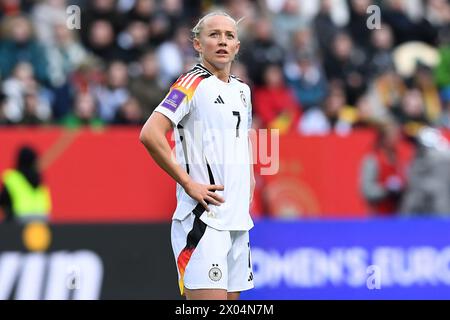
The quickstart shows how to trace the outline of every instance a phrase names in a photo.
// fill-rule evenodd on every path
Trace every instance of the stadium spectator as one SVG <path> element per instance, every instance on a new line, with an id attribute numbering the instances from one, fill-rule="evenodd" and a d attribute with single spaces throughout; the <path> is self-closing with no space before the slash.
<path id="1" fill-rule="evenodd" d="M 445 0 L 428 0 L 427 3 L 427 16 L 426 14 L 427 19 L 433 26 L 437 30 L 438 36 L 438 43 L 449 43 L 450 33 L 450 3 Z"/>
<path id="2" fill-rule="evenodd" d="M 68 114 L 61 120 L 61 124 L 69 128 L 78 128 L 82 126 L 88 126 L 94 128 L 102 127 L 104 123 L 98 116 L 97 106 L 94 97 L 88 92 L 86 93 L 78 93 L 75 98 L 74 110 Z"/>
<path id="3" fill-rule="evenodd" d="M 290 44 L 287 49 L 286 54 L 285 60 L 285 64 L 295 63 L 296 60 L 299 55 L 304 55 L 308 54 L 313 55 L 318 59 L 320 58 L 320 53 L 316 39 L 315 39 L 313 31 L 308 27 L 302 28 L 295 31 L 291 39 Z"/>
<path id="4" fill-rule="evenodd" d="M 374 107 L 374 111 L 378 118 L 384 117 L 400 104 L 403 96 L 406 91 L 406 86 L 403 80 L 393 69 L 387 68 L 387 69 L 375 77 L 369 85 L 367 93 L 371 102 Z"/>
<path id="5" fill-rule="evenodd" d="M 415 137 L 419 130 L 423 127 L 429 124 L 429 122 L 426 116 L 424 100 L 421 92 L 417 87 L 412 87 L 406 91 L 402 99 L 401 105 L 399 107 L 392 110 L 392 114 L 396 117 L 397 121 L 401 124 L 404 132 L 407 136 L 411 137 Z"/>
<path id="6" fill-rule="evenodd" d="M 69 79 L 68 79 L 73 87 L 74 92 L 79 92 L 83 93 L 87 92 L 100 85 L 104 82 L 106 77 L 105 70 L 104 61 L 92 55 L 88 55 L 81 65 L 77 68 Z"/>
<path id="7" fill-rule="evenodd" d="M 142 73 L 136 78 L 131 80 L 130 89 L 130 93 L 135 97 L 136 97 L 142 110 L 142 114 L 145 119 L 147 119 L 165 95 L 165 90 L 160 80 L 159 71 L 159 66 L 157 57 L 154 51 L 149 51 L 143 55 L 140 60 L 140 68 Z"/>
<path id="8" fill-rule="evenodd" d="M 423 16 L 417 17 L 416 21 L 409 16 L 406 8 L 407 4 L 402 0 L 389 0 L 384 7 L 382 17 L 384 22 L 388 24 L 393 30 L 396 42 L 396 45 L 411 41 L 422 41 L 431 44 L 435 44 L 437 40 L 437 32 L 427 20 Z"/>
<path id="9" fill-rule="evenodd" d="M 5 114 L 9 121 L 16 123 L 31 123 L 35 124 L 48 122 L 51 117 L 51 93 L 40 85 L 35 78 L 32 65 L 26 62 L 20 62 L 15 67 L 12 76 L 6 79 L 3 83 L 3 91 L 7 98 Z"/>
<path id="10" fill-rule="evenodd" d="M 106 62 L 109 62 L 120 57 L 120 53 L 115 41 L 115 35 L 112 23 L 108 20 L 103 20 L 99 19 L 92 22 L 85 43 L 86 48 L 100 59 Z"/>
<path id="11" fill-rule="evenodd" d="M 427 66 L 423 65 L 419 65 L 412 79 L 414 84 L 420 91 L 422 95 L 423 100 L 425 109 L 425 116 L 429 123 L 433 124 L 437 123 L 440 116 L 442 110 L 441 99 L 440 95 L 439 90 L 434 81 L 433 76 L 432 70 Z"/>
<path id="12" fill-rule="evenodd" d="M 38 156 L 36 151 L 32 148 L 28 146 L 22 146 L 17 153 L 16 164 L 16 168 L 5 170 L 2 175 L 2 186 L 0 189 L 0 207 L 6 216 L 7 221 L 13 220 L 21 223 L 25 223 L 36 220 L 48 220 L 52 207 L 51 197 L 49 188 L 44 184 L 43 179 L 38 167 Z"/>
<path id="13" fill-rule="evenodd" d="M 380 29 L 373 30 L 373 31 L 370 35 L 370 42 L 366 49 L 368 56 L 368 76 L 371 78 L 377 77 L 382 73 L 388 70 L 394 70 L 395 67 L 393 58 L 394 40 L 392 31 L 390 27 L 386 24 L 382 24 Z"/>
<path id="14" fill-rule="evenodd" d="M 446 0 L 429 0 L 424 4 L 426 5 L 425 12 L 425 16 L 427 20 L 433 25 L 433 27 L 437 28 L 440 33 L 449 31 L 450 17 L 450 3 Z"/>
<path id="15" fill-rule="evenodd" d="M 284 69 L 286 74 L 289 86 L 293 89 L 297 99 L 301 104 L 304 112 L 314 107 L 319 107 L 325 98 L 327 93 L 327 86 L 328 86 L 326 77 L 317 58 L 310 53 L 306 52 L 299 52 L 295 61 L 286 65 Z"/>
<path id="16" fill-rule="evenodd" d="M 49 64 L 50 82 L 53 87 L 58 87 L 65 84 L 75 70 L 87 59 L 88 53 L 77 39 L 75 33 L 67 28 L 66 23 L 55 23 L 55 24 L 52 30 L 54 37 L 54 44 L 46 47 L 46 53 Z"/>
<path id="17" fill-rule="evenodd" d="M 416 135 L 415 141 L 417 146 L 415 156 L 412 161 L 408 176 L 409 185 L 401 205 L 401 211 L 404 216 L 415 216 L 419 215 L 428 216 L 449 216 L 450 212 L 450 148 L 448 140 L 442 137 L 441 133 L 437 130 L 429 127 L 422 127 Z"/>
<path id="18" fill-rule="evenodd" d="M 337 82 L 344 86 L 347 98 L 350 104 L 354 104 L 356 100 L 366 89 L 367 57 L 365 53 L 354 45 L 353 41 L 347 33 L 342 32 L 337 34 L 332 41 L 332 51 L 327 54 L 324 65 L 326 74 L 330 82 Z"/>
<path id="19" fill-rule="evenodd" d="M 227 0 L 225 1 L 218 1 L 230 15 L 237 18 L 239 22 L 239 36 L 241 43 L 247 44 L 253 37 L 253 27 L 255 23 L 259 20 L 261 16 L 267 15 L 267 12 L 263 11 L 265 6 L 261 3 L 257 4 L 252 0 Z M 284 1 L 277 1 L 282 3 Z"/>
<path id="20" fill-rule="evenodd" d="M 402 195 L 406 186 L 404 167 L 399 158 L 398 151 L 398 146 L 401 137 L 400 130 L 396 122 L 391 119 L 378 124 L 377 137 L 373 150 L 363 159 L 361 170 L 361 191 L 370 208 L 370 212 L 375 215 L 386 216 L 390 216 L 398 213 Z"/>
<path id="21" fill-rule="evenodd" d="M 331 0 L 320 0 L 320 9 L 318 13 L 314 18 L 313 25 L 320 49 L 324 55 L 333 50 L 331 45 L 334 39 L 338 32 L 343 31 L 335 22 L 332 18 L 332 7 L 333 5 Z"/>
<path id="22" fill-rule="evenodd" d="M 41 99 L 40 98 L 36 90 L 30 89 L 25 92 L 23 98 L 23 117 L 20 123 L 24 125 L 40 125 L 45 124 L 50 117 L 46 118 L 45 120 L 39 116 L 39 110 L 42 110 L 44 108 L 48 110 L 51 107 L 47 104 L 45 100 Z"/>
<path id="23" fill-rule="evenodd" d="M 54 120 L 58 120 L 64 116 L 70 111 L 73 104 L 73 74 L 88 58 L 88 52 L 77 39 L 75 32 L 68 29 L 64 23 L 55 23 L 53 28 L 54 38 L 54 44 L 46 47 L 46 53 L 49 64 L 49 68 L 50 82 L 54 97 L 52 108 Z"/>
<path id="24" fill-rule="evenodd" d="M 301 3 L 296 0 L 285 0 L 282 7 L 281 11 L 276 14 L 273 18 L 273 26 L 276 31 L 277 29 L 277 35 L 275 38 L 277 44 L 281 46 L 284 50 L 288 50 L 290 44 L 295 32 L 298 30 L 308 27 L 308 22 L 305 17 L 301 13 Z"/>
<path id="25" fill-rule="evenodd" d="M 0 77 L 4 79 L 10 76 L 15 66 L 20 62 L 29 62 L 32 66 L 37 80 L 47 85 L 49 79 L 48 70 L 48 65 L 43 46 L 39 42 L 34 39 L 32 26 L 29 20 L 26 16 L 19 15 L 17 16 L 5 18 L 3 24 L 4 31 L 6 35 L 4 39 L 0 39 Z"/>
<path id="26" fill-rule="evenodd" d="M 247 65 L 249 75 L 252 81 L 256 85 L 261 85 L 263 82 L 263 76 L 262 72 L 267 64 L 276 64 L 281 65 L 283 64 L 285 52 L 274 40 L 272 25 L 268 18 L 263 18 L 258 20 L 253 27 L 254 37 L 250 43 L 246 45 L 246 49 L 243 49 L 241 56 L 243 63 Z"/>
<path id="27" fill-rule="evenodd" d="M 281 67 L 275 64 L 271 65 L 267 65 L 263 73 L 263 86 L 257 86 L 254 90 L 254 101 L 253 106 L 255 115 L 261 120 L 261 126 L 264 128 L 275 128 L 280 130 L 280 134 L 287 133 L 296 130 L 296 126 L 301 111 L 301 107 L 291 89 L 285 84 Z"/>
<path id="28" fill-rule="evenodd" d="M 348 114 L 347 118 L 351 119 L 353 129 L 360 128 L 369 129 L 373 128 L 373 124 L 380 120 L 382 117 L 377 114 L 373 104 L 368 95 L 365 94 L 359 97 L 356 102 L 355 108 L 347 108 L 347 114 Z"/>
<path id="29" fill-rule="evenodd" d="M 137 20 L 133 20 L 135 21 L 130 21 L 123 31 L 119 33 L 117 37 L 117 41 L 119 49 L 119 57 L 127 63 L 137 61 L 147 48 L 150 36 L 148 27 L 147 23 Z"/>
<path id="30" fill-rule="evenodd" d="M 160 4 L 160 14 L 163 13 L 166 17 L 169 23 L 169 26 L 178 26 L 179 22 L 184 20 L 183 1 L 181 0 L 162 0 Z M 174 35 L 172 31 L 176 28 L 171 27 L 168 36 L 171 37 Z"/>
<path id="31" fill-rule="evenodd" d="M 112 123 L 120 125 L 143 125 L 145 120 L 142 115 L 142 109 L 137 99 L 131 96 L 117 111 L 114 118 Z"/>
<path id="32" fill-rule="evenodd" d="M 140 21 L 146 23 L 150 23 L 156 11 L 156 5 L 155 0 L 138 0 L 130 2 L 133 3 L 133 7 L 125 15 L 126 25 L 133 21 Z"/>
<path id="33" fill-rule="evenodd" d="M 54 45 L 55 41 L 54 32 L 55 25 L 60 24 L 58 25 L 64 24 L 65 25 L 67 17 L 66 10 L 66 0 L 44 0 L 44 1 L 36 3 L 32 10 L 31 16 L 37 40 L 42 44 L 46 46 Z"/>
<path id="34" fill-rule="evenodd" d="M 347 134 L 351 131 L 353 119 L 348 117 L 346 111 L 350 108 L 347 104 L 345 93 L 338 85 L 331 87 L 323 104 L 323 108 L 312 108 L 305 113 L 299 122 L 298 128 L 298 132 L 304 135 L 325 135 L 334 132 L 343 135 Z"/>
<path id="35" fill-rule="evenodd" d="M 371 30 L 367 26 L 367 22 L 368 18 L 367 11 L 368 7 L 373 4 L 373 0 L 348 0 L 349 4 L 350 19 L 346 27 L 348 32 L 351 36 L 357 46 L 363 48 L 369 48 L 370 46 Z"/>
<path id="36" fill-rule="evenodd" d="M 99 21 L 108 22 L 107 28 L 109 28 L 113 38 L 122 29 L 123 25 L 126 21 L 118 12 L 116 8 L 116 0 L 93 0 L 91 1 L 86 1 L 82 7 L 83 17 L 83 28 L 80 29 L 81 39 L 85 45 L 89 46 L 92 40 L 89 40 L 92 36 L 93 29 L 101 27 L 103 29 L 99 32 L 96 41 L 100 41 L 106 34 L 108 42 L 110 36 L 108 31 L 108 35 L 104 30 L 105 26 L 97 23 Z"/>
<path id="37" fill-rule="evenodd" d="M 181 26 L 176 31 L 173 39 L 166 41 L 160 45 L 156 51 L 159 63 L 161 80 L 166 87 L 169 87 L 184 70 L 186 59 L 195 55 L 190 41 L 190 29 L 186 26 Z"/>
<path id="38" fill-rule="evenodd" d="M 150 23 L 150 30 L 151 35 L 150 44 L 154 47 L 160 46 L 165 42 L 169 41 L 177 37 L 176 33 L 181 26 L 188 22 L 185 19 L 185 13 L 188 14 L 183 9 L 183 2 L 179 0 L 164 0 L 159 2 L 159 6 L 154 15 Z"/>
<path id="39" fill-rule="evenodd" d="M 111 122 L 113 119 L 117 111 L 128 99 L 130 95 L 128 88 L 128 72 L 127 65 L 119 61 L 114 61 L 108 66 L 106 83 L 103 85 L 99 85 L 94 88 L 94 94 L 99 106 L 99 115 L 102 120 L 106 122 Z"/>
<path id="40" fill-rule="evenodd" d="M 162 11 L 157 11 L 150 22 L 150 35 L 151 33 L 150 42 L 151 47 L 158 47 L 166 41 L 170 41 L 168 40 L 171 39 L 170 34 L 173 34 L 169 20 L 166 14 Z"/>

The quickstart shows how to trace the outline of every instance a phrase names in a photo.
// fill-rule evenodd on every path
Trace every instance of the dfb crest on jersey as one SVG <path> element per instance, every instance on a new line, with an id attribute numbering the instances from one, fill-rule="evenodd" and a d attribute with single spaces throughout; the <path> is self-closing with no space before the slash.
<path id="1" fill-rule="evenodd" d="M 216 264 L 213 264 L 211 270 L 210 268 L 209 275 L 210 279 L 217 282 L 218 281 L 222 278 L 222 273 L 220 269 L 217 267 L 220 265 Z"/>
<path id="2" fill-rule="evenodd" d="M 244 91 L 240 91 L 241 94 L 240 95 L 241 100 L 244 106 L 244 107 L 248 107 L 247 106 L 246 98 L 243 92 Z"/>

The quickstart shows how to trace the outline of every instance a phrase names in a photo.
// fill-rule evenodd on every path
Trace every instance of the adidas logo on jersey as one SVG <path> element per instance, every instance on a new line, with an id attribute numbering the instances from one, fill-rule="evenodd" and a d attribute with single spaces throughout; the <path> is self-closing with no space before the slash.
<path id="1" fill-rule="evenodd" d="M 223 100 L 220 95 L 219 95 L 215 101 L 214 103 L 217 104 L 225 104 Z"/>

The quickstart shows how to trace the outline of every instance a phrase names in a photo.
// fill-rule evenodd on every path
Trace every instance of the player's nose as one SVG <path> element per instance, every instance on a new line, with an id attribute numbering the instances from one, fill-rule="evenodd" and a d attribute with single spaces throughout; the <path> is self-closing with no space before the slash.
<path id="1" fill-rule="evenodd" d="M 225 35 L 221 35 L 219 38 L 219 45 L 224 46 L 228 45 L 227 44 L 226 37 Z"/>

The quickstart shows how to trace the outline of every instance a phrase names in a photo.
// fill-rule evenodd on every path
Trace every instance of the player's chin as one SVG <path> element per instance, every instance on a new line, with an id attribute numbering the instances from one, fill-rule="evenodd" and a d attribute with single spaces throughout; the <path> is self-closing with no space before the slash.
<path id="1" fill-rule="evenodd" d="M 216 66 L 224 67 L 232 62 L 232 60 L 230 56 L 220 55 L 222 56 L 218 56 L 214 57 L 213 61 Z"/>

